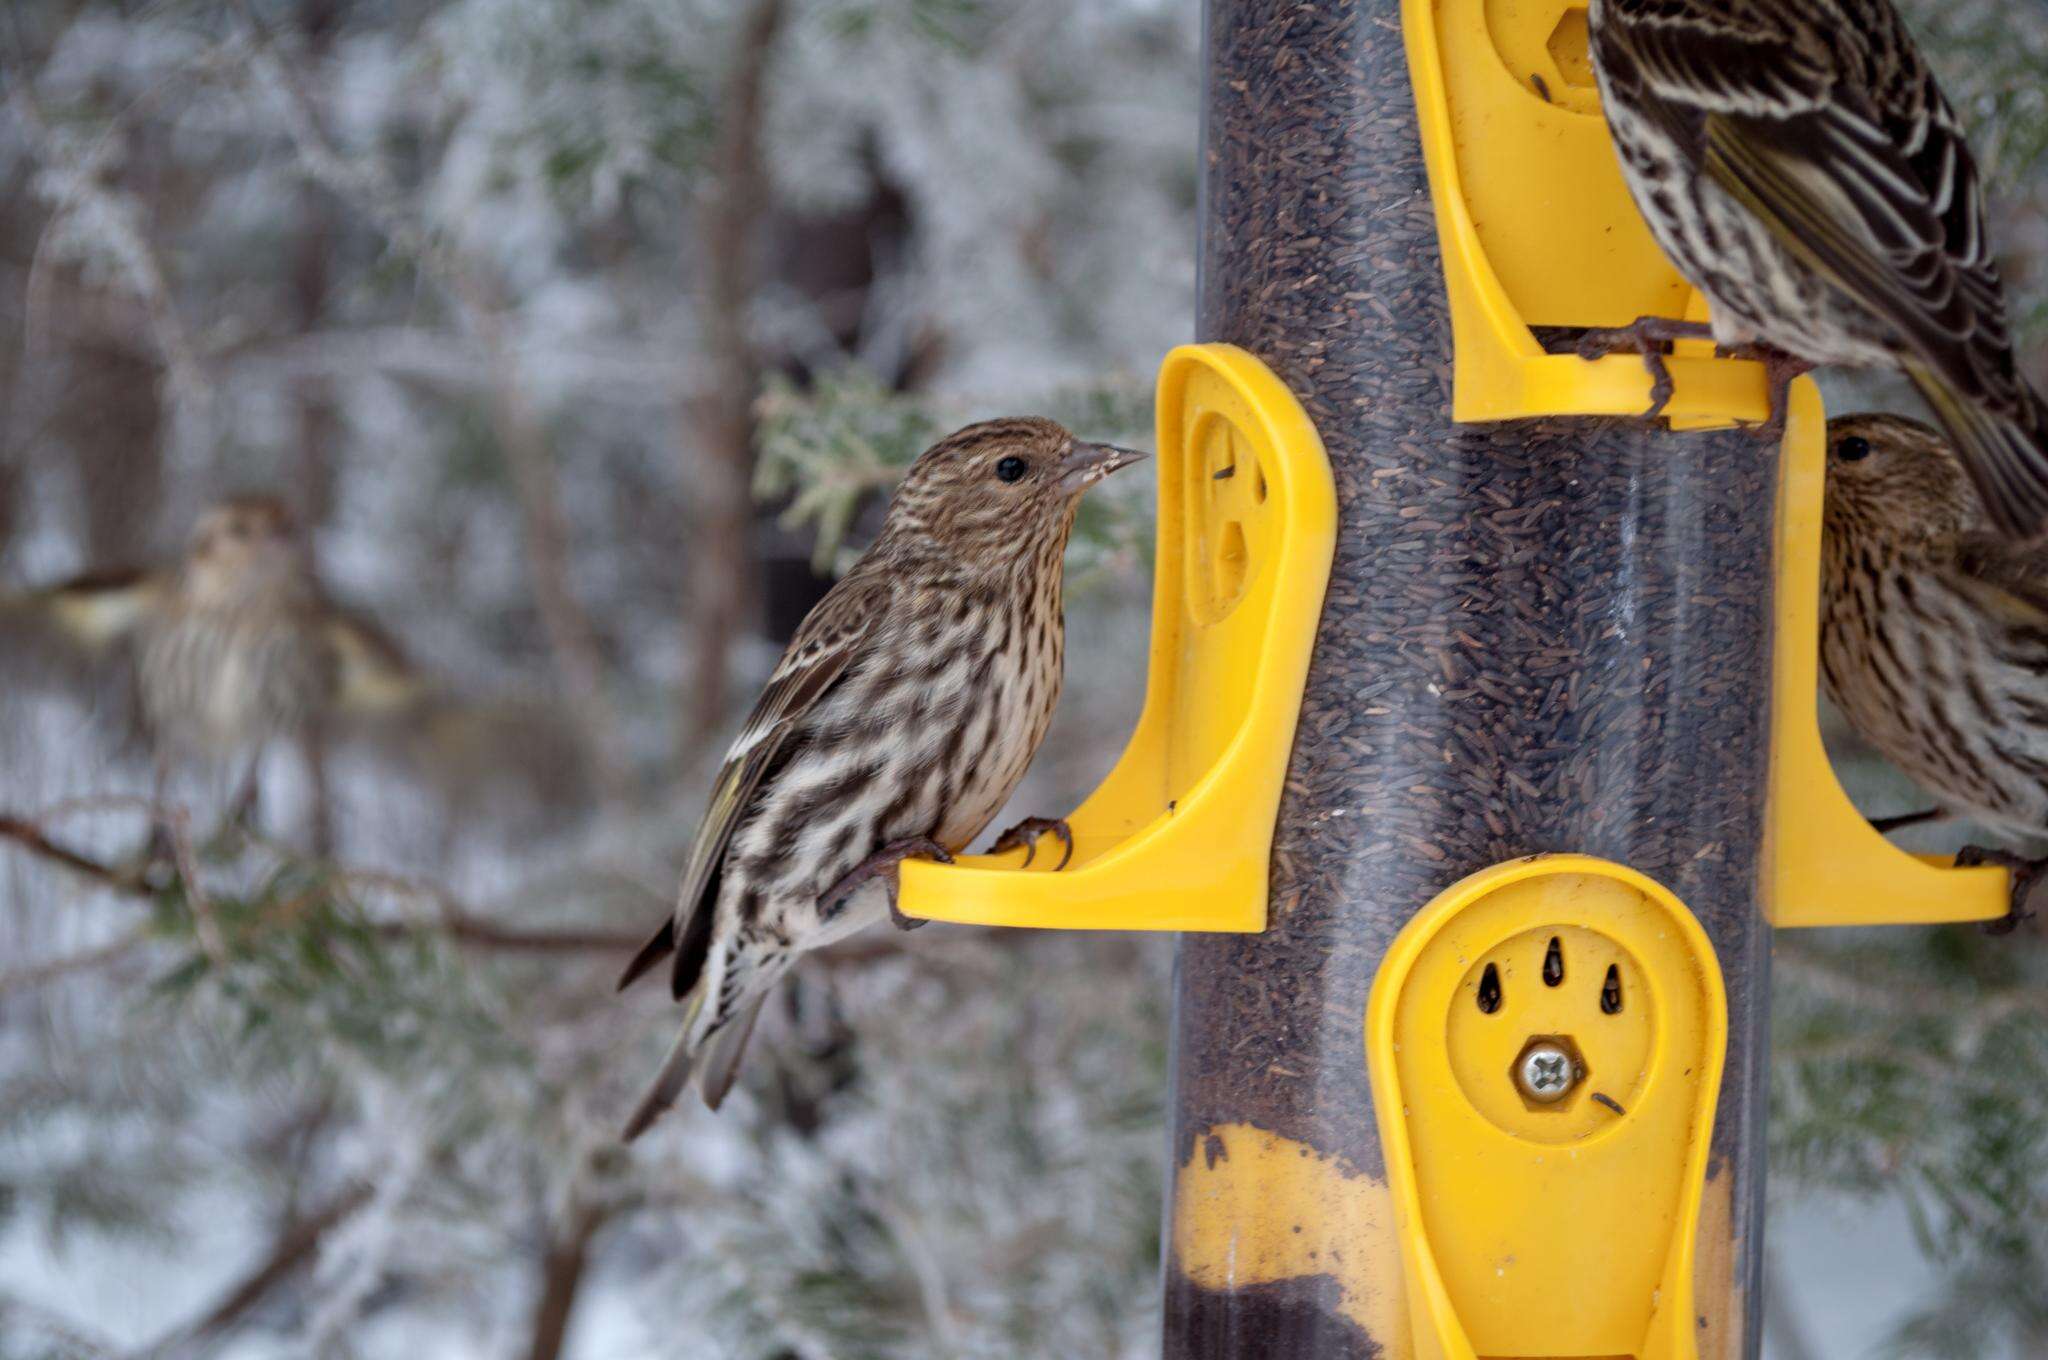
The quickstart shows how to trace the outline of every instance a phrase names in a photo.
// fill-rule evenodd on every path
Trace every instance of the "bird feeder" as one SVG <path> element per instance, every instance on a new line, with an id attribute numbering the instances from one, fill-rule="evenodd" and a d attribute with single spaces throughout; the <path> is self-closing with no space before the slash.
<path id="1" fill-rule="evenodd" d="M 1704 305 L 1661 255 L 1628 196 L 1601 117 L 1577 0 L 1210 0 L 1199 333 L 1258 355 L 1300 400 L 1332 464 L 1341 527 L 1273 843 L 1270 922 L 1262 934 L 1184 936 L 1178 971 L 1165 1329 L 1168 1360 L 1268 1357 L 1584 1357 L 1685 1360 L 1753 1355 L 1757 1347 L 1769 926 L 1986 919 L 2006 911 L 2005 871 L 1951 868 L 1897 851 L 1853 812 L 1819 747 L 1815 682 L 1824 418 L 1812 384 L 1795 386 L 1782 448 L 1745 429 L 1767 415 L 1762 369 L 1681 343 L 1665 420 L 1650 422 L 1651 377 L 1636 356 L 1577 357 L 1575 334 L 1652 315 L 1705 318 Z"/>
<path id="2" fill-rule="evenodd" d="M 1979 920 L 2005 913 L 2008 875 L 1904 854 L 1854 812 L 1822 752 L 1815 707 L 1825 420 L 1812 383 L 1794 385 L 1781 446 L 1757 437 L 1768 399 L 1762 368 L 1683 341 L 1667 362 L 1675 388 L 1654 423 L 1650 373 L 1636 356 L 1578 357 L 1573 337 L 1651 314 L 1705 319 L 1705 305 L 1662 256 L 1628 196 L 1599 111 L 1580 0 L 1209 0 L 1198 344 L 1169 355 L 1158 386 L 1159 517 L 1150 672 L 1143 718 L 1112 774 L 1075 813 L 1072 863 L 1023 853 L 902 866 L 905 914 L 994 925 L 1179 930 L 1163 1354 L 1170 1360 L 1735 1359 L 1757 1349 L 1769 926 Z"/>

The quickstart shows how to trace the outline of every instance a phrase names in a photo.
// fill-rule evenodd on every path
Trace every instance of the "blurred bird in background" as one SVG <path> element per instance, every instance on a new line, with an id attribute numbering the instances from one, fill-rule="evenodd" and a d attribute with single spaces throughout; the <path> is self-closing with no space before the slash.
<path id="1" fill-rule="evenodd" d="M 1824 690 L 1859 734 L 1938 800 L 1942 808 L 2024 842 L 2048 836 L 2048 543 L 2015 544 L 1988 529 L 1982 506 L 1956 452 L 1940 430 L 1891 415 L 1858 415 L 1830 421 L 1824 530 L 1820 668 Z M 2003 864 L 2014 872 L 2013 909 L 2005 930 L 2022 919 L 2026 896 L 2048 861 L 1971 847 L 1958 862 Z M 1891 824 L 1927 819 L 1923 813 Z"/>
<path id="2" fill-rule="evenodd" d="M 238 774 L 228 819 L 253 831 L 261 799 L 257 771 L 272 740 L 298 742 L 313 773 L 313 849 L 326 853 L 330 824 L 321 769 L 328 740 L 341 730 L 378 739 L 422 771 L 447 766 L 463 780 L 485 780 L 536 754 L 547 757 L 547 778 L 571 788 L 579 776 L 567 739 L 549 739 L 549 726 L 527 707 L 464 705 L 429 682 L 372 622 L 333 603 L 318 583 L 292 508 L 274 496 L 232 496 L 201 516 L 179 564 L 165 569 L 100 569 L 60 585 L 0 597 L 0 635 L 17 675 L 28 653 L 126 672 L 137 722 L 156 761 L 154 853 L 165 849 L 164 812 L 181 772 L 224 768 Z"/>
<path id="3" fill-rule="evenodd" d="M 764 997 L 798 957 L 891 915 L 905 929 L 914 924 L 895 911 L 896 865 L 911 855 L 946 861 L 975 838 L 1008 800 L 1042 740 L 1061 689 L 1063 660 L 1062 562 L 1081 496 L 1097 481 L 1144 456 L 1121 448 L 1080 442 L 1054 421 L 1026 417 L 972 425 L 933 445 L 914 462 L 896 493 L 877 541 L 804 619 L 717 775 L 684 875 L 675 913 L 627 968 L 622 988 L 671 954 L 670 992 L 686 1005 L 681 1036 L 624 1131 L 629 1141 L 645 1130 L 695 1077 L 710 1108 L 723 1102 Z M 1064 823 L 1033 818 L 998 839 L 997 849 L 1030 844 L 1050 830 L 1072 847 Z"/>
<path id="4" fill-rule="evenodd" d="M 13 639 L 37 628 L 96 657 L 127 649 L 140 719 L 155 759 L 154 802 L 161 816 L 176 771 L 205 763 L 240 767 L 230 819 L 253 830 L 260 801 L 258 773 L 266 745 L 281 738 L 302 742 L 317 769 L 324 726 L 339 716 L 392 714 L 422 701 L 426 687 L 393 643 L 368 622 L 330 603 L 313 575 L 296 518 L 281 499 L 255 494 L 229 497 L 200 517 L 177 568 L 97 570 L 60 585 L 0 599 L 0 615 Z M 315 810 L 315 841 L 326 840 L 325 808 Z"/>
<path id="5" fill-rule="evenodd" d="M 1821 363 L 1897 368 L 1911 379 L 1945 426 L 1994 526 L 2011 536 L 2031 536 L 2048 520 L 2048 412 L 2015 366 L 2000 274 L 1987 241 L 1978 172 L 1955 115 L 1889 0 L 1592 0 L 1588 13 L 1591 52 L 1603 103 L 1628 185 L 1661 247 L 1711 304 L 1711 336 L 1723 349 L 1764 359 L 1772 381 L 1772 429 L 1781 429 L 1785 387 L 1795 375 Z M 1670 339 L 1710 333 L 1701 324 L 1646 317 L 1632 327 L 1588 334 L 1584 353 L 1635 344 L 1657 377 L 1655 415 L 1671 392 L 1658 347 Z"/>

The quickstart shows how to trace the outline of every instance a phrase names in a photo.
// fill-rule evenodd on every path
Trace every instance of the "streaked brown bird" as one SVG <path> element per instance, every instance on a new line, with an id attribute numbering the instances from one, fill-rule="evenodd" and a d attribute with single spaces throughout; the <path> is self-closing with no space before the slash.
<path id="1" fill-rule="evenodd" d="M 222 501 L 198 520 L 182 562 L 175 569 L 98 571 L 50 588 L 0 600 L 0 616 L 16 622 L 34 620 L 96 653 L 131 646 L 141 720 L 157 759 L 157 804 L 161 806 L 174 766 L 195 760 L 240 761 L 245 764 L 234 809 L 237 820 L 252 820 L 258 797 L 257 771 L 265 744 L 276 738 L 312 739 L 322 722 L 341 713 L 393 712 L 421 699 L 424 686 L 394 645 L 370 624 L 327 601 L 308 564 L 296 519 L 284 502 L 267 495 L 241 495 Z"/>
<path id="2" fill-rule="evenodd" d="M 1887 415 L 1858 415 L 1830 421 L 1824 525 L 1820 663 L 1823 689 L 1854 729 L 1949 811 L 2022 841 L 2048 836 L 2048 542 L 2015 544 L 1987 528 L 1981 504 L 1958 456 L 1941 431 L 1913 420 Z M 2005 851 L 1977 848 L 1965 853 L 1964 862 L 2004 864 L 2013 870 L 2015 915 L 2045 863 Z"/>
<path id="3" fill-rule="evenodd" d="M 946 861 L 982 831 L 1012 794 L 1043 737 L 1061 689 L 1063 658 L 1062 562 L 1080 499 L 1091 485 L 1144 455 L 1078 440 L 1054 421 L 1024 417 L 972 425 L 933 445 L 911 465 L 888 510 L 880 536 L 799 627 L 716 777 L 681 883 L 676 911 L 624 972 L 622 988 L 670 955 L 670 992 L 686 1005 L 681 1035 L 623 1133 L 628 1141 L 642 1133 L 695 1078 L 710 1108 L 723 1102 L 764 997 L 798 957 L 889 916 L 910 927 L 895 909 L 896 865 L 913 854 Z M 1033 818 L 998 839 L 998 847 L 1031 843 L 1047 830 L 1072 843 L 1063 823 Z"/>
<path id="4" fill-rule="evenodd" d="M 1764 358 L 1771 371 L 1774 427 L 1782 420 L 1785 383 L 1809 366 L 1833 364 L 1901 369 L 1945 425 L 1994 525 L 2011 536 L 2028 537 L 2048 522 L 2048 410 L 2016 369 L 2001 277 L 1986 236 L 1979 176 L 1959 123 L 1890 0 L 1592 0 L 1588 13 L 1593 64 L 1627 183 L 1662 249 L 1712 304 L 1712 337 L 1725 349 Z M 1658 407 L 1670 392 L 1656 346 L 1704 327 L 1647 317 L 1635 327 L 1589 336 L 1589 349 L 1638 343 L 1659 379 Z"/>

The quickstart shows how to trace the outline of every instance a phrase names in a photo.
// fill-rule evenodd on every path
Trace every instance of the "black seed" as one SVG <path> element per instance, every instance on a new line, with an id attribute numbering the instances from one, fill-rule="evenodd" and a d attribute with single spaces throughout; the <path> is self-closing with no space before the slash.
<path id="1" fill-rule="evenodd" d="M 1564 418 L 1452 425 L 1449 313 L 1396 0 L 1208 0 L 1198 339 L 1239 344 L 1265 362 L 1301 401 L 1329 452 L 1340 509 L 1339 537 L 1270 859 L 1270 925 L 1262 935 L 1182 935 L 1178 947 L 1173 1089 L 1176 1162 L 1196 1168 L 1205 1135 L 1246 1123 L 1365 1179 L 1387 1176 L 1359 1040 L 1373 980 L 1397 932 L 1435 895 L 1472 871 L 1538 852 L 1579 852 L 1625 864 L 1657 880 L 1687 905 L 1709 935 L 1728 987 L 1730 1049 L 1710 1152 L 1734 1239 L 1759 1239 L 1763 1064 L 1755 1051 L 1767 939 L 1756 903 L 1768 739 L 1775 452 L 1748 430 L 1670 433 L 1633 419 Z M 1209 1288 L 1168 1266 L 1165 1360 L 1391 1356 L 1395 1338 L 1365 1336 L 1312 1276 L 1289 1282 L 1284 1311 L 1262 1285 Z M 1740 1326 L 1702 1290 L 1716 1352 L 1744 1353 Z M 1716 1298 L 1755 1290 L 1754 1253 L 1742 1253 Z M 1310 1224 L 1305 1247 L 1341 1246 Z M 1581 960 L 1574 985 L 1600 977 Z"/>

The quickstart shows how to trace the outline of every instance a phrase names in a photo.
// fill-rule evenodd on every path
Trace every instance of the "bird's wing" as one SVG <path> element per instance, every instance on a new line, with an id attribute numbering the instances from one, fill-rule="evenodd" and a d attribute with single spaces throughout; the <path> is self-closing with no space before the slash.
<path id="1" fill-rule="evenodd" d="M 1968 535 L 1958 542 L 1950 572 L 1988 614 L 2008 627 L 2030 631 L 2040 643 L 2048 643 L 2048 539 L 2016 543 L 1999 535 L 1983 533 Z"/>
<path id="2" fill-rule="evenodd" d="M 619 986 L 626 986 L 662 956 L 676 950 L 671 989 L 679 999 L 694 985 L 707 949 L 720 868 L 728 845 L 766 775 L 789 750 L 789 740 L 801 721 L 851 669 L 886 608 L 890 592 L 885 581 L 871 576 L 849 576 L 837 584 L 807 617 L 789 645 L 718 772 L 681 880 L 675 914 L 629 967 Z"/>
<path id="3" fill-rule="evenodd" d="M 1930 367 L 1999 416 L 2019 418 L 2027 399 L 2014 367 L 2000 276 L 1988 244 L 1977 172 L 1957 118 L 1890 5 L 1869 5 L 1871 23 L 1854 32 L 1831 30 L 1827 8 L 1786 4 L 1733 8 L 1721 0 L 1608 0 L 1603 47 L 1639 99 L 1696 158 L 1699 169 L 1749 208 L 1785 246 L 1895 328 Z"/>
<path id="4" fill-rule="evenodd" d="M 427 687 L 421 675 L 407 660 L 397 643 L 368 619 L 346 611 L 327 606 L 322 622 L 322 636 L 336 667 L 335 710 L 345 716 L 368 717 L 388 715 L 411 707 L 426 697 Z"/>
<path id="5" fill-rule="evenodd" d="M 16 595 L 0 597 L 0 619 L 51 630 L 70 645 L 98 653 L 125 640 L 164 602 L 172 587 L 168 573 L 141 569 L 115 569 L 90 572 L 58 585 Z"/>
<path id="6" fill-rule="evenodd" d="M 2048 412 L 2020 377 L 2015 364 L 1999 272 L 1988 245 L 1977 173 L 1958 121 L 1888 0 L 1847 0 L 1831 5 L 1784 0 L 1735 6 L 1727 0 L 1606 0 L 1598 50 L 1603 69 L 1633 109 L 1658 122 L 1693 159 L 1698 170 L 1746 207 L 1785 249 L 1876 317 L 1901 344 L 1900 365 L 1947 426 L 1991 515 L 2011 537 L 2029 536 L 2048 518 Z"/>

